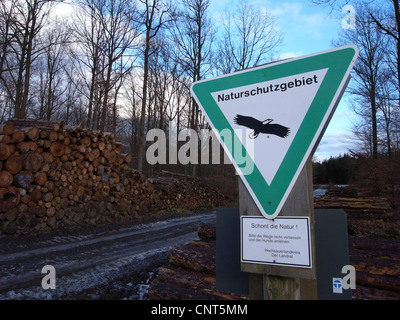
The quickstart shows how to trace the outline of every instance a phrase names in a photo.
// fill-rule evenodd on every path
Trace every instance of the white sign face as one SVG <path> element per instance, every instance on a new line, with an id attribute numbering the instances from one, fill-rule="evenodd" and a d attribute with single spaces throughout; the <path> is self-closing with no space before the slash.
<path id="1" fill-rule="evenodd" d="M 311 249 L 311 237 L 310 232 L 309 217 L 282 217 L 272 220 L 257 216 L 241 216 L 241 262 L 246 263 L 252 263 L 274 265 L 291 267 L 312 268 Z"/>
<path id="2" fill-rule="evenodd" d="M 232 129 L 239 129 L 250 128 L 252 124 L 242 119 L 249 116 L 263 123 L 282 127 L 283 131 L 265 133 L 254 130 L 250 135 L 251 142 L 255 146 L 249 149 L 246 143 L 250 137 L 237 136 L 247 151 L 254 148 L 254 154 L 248 153 L 268 184 L 271 184 L 294 138 L 297 134 L 299 128 L 326 75 L 327 68 L 313 71 L 273 80 L 211 93 L 213 98 L 225 116 Z"/>

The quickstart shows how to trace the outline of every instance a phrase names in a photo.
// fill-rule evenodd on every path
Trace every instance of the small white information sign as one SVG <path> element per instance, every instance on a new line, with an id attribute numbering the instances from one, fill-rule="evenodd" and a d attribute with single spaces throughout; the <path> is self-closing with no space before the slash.
<path id="1" fill-rule="evenodd" d="M 280 217 L 273 220 L 258 216 L 241 216 L 241 262 L 274 265 L 291 267 L 312 268 L 311 251 L 311 241 L 309 217 Z"/>

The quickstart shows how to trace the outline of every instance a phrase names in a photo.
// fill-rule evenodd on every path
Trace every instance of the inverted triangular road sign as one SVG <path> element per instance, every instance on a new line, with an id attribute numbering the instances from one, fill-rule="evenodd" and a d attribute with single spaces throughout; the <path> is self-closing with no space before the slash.
<path id="1" fill-rule="evenodd" d="M 215 133 L 219 138 L 236 169 L 261 212 L 267 218 L 272 219 L 278 215 L 306 161 L 315 149 L 348 83 L 351 70 L 358 55 L 358 48 L 351 46 L 346 46 L 310 55 L 278 62 L 210 79 L 195 82 L 191 88 L 192 94 L 203 111 Z"/>

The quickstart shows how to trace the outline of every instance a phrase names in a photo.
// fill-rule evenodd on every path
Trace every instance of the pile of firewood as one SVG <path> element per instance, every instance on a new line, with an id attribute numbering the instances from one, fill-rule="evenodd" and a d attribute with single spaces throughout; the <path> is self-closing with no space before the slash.
<path id="1" fill-rule="evenodd" d="M 399 300 L 400 296 L 400 244 L 398 240 L 373 237 L 359 237 L 349 236 L 350 258 L 350 264 L 356 268 L 356 289 L 353 291 L 354 299 L 380 300 Z"/>
<path id="2" fill-rule="evenodd" d="M 92 224 L 119 221 L 144 209 L 148 209 L 153 196 L 153 187 L 138 171 L 128 168 L 132 155 L 122 154 L 122 144 L 115 141 L 114 133 L 106 133 L 98 131 L 84 130 L 80 127 L 69 127 L 57 122 L 30 120 L 10 120 L 6 123 L 0 125 L 0 233 L 11 234 L 26 233 L 28 229 L 44 230 L 84 223 Z"/>
<path id="3" fill-rule="evenodd" d="M 187 175 L 166 171 L 161 171 L 156 177 L 149 179 L 152 183 L 155 190 L 160 200 L 160 209 L 169 210 L 175 208 L 182 208 L 190 210 L 200 207 L 214 207 L 222 205 L 224 198 L 222 194 L 199 179 Z"/>
<path id="4" fill-rule="evenodd" d="M 378 216 L 383 219 L 392 218 L 392 210 L 391 206 L 386 198 L 361 198 L 339 197 L 335 197 L 327 196 L 329 197 L 314 198 L 314 205 L 316 209 L 342 209 L 346 212 L 349 217 L 354 218 L 368 219 L 369 218 L 374 219 Z"/>
<path id="5" fill-rule="evenodd" d="M 0 235 L 24 234 L 40 231 L 47 231 L 61 227 L 67 227 L 129 221 L 134 218 L 140 218 L 141 214 L 155 211 L 180 209 L 189 210 L 200 207 L 221 205 L 224 198 L 221 194 L 198 179 L 189 176 L 162 171 L 156 178 L 146 180 L 140 172 L 129 167 L 131 155 L 122 153 L 123 145 L 116 141 L 114 134 L 63 125 L 57 122 L 25 119 L 26 120 L 10 120 L 0 126 Z"/>
<path id="6" fill-rule="evenodd" d="M 314 207 L 317 209 L 341 209 L 345 211 L 348 225 L 350 259 L 350 263 L 356 270 L 356 289 L 352 291 L 353 299 L 362 300 L 398 300 L 400 297 L 400 266 L 399 262 L 400 258 L 399 227 L 398 213 L 393 209 L 388 199 L 382 198 L 366 198 L 362 197 L 352 198 L 344 196 L 342 193 L 340 197 L 332 197 L 330 192 L 327 197 L 314 198 Z"/>

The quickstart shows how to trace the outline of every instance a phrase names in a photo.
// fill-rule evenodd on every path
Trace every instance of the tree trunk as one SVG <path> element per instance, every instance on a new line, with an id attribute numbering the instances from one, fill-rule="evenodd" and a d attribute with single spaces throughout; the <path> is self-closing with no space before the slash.
<path id="1" fill-rule="evenodd" d="M 138 155 L 138 169 L 141 173 L 143 171 L 143 167 L 144 147 L 145 141 L 144 132 L 146 113 L 147 88 L 148 80 L 148 65 L 150 45 L 150 41 L 148 39 L 146 42 L 146 47 L 144 55 L 144 72 L 143 85 L 142 96 L 141 117 L 139 127 L 139 141 L 138 152 L 137 157 Z M 147 31 L 147 40 L 149 37 L 149 31 Z"/>

